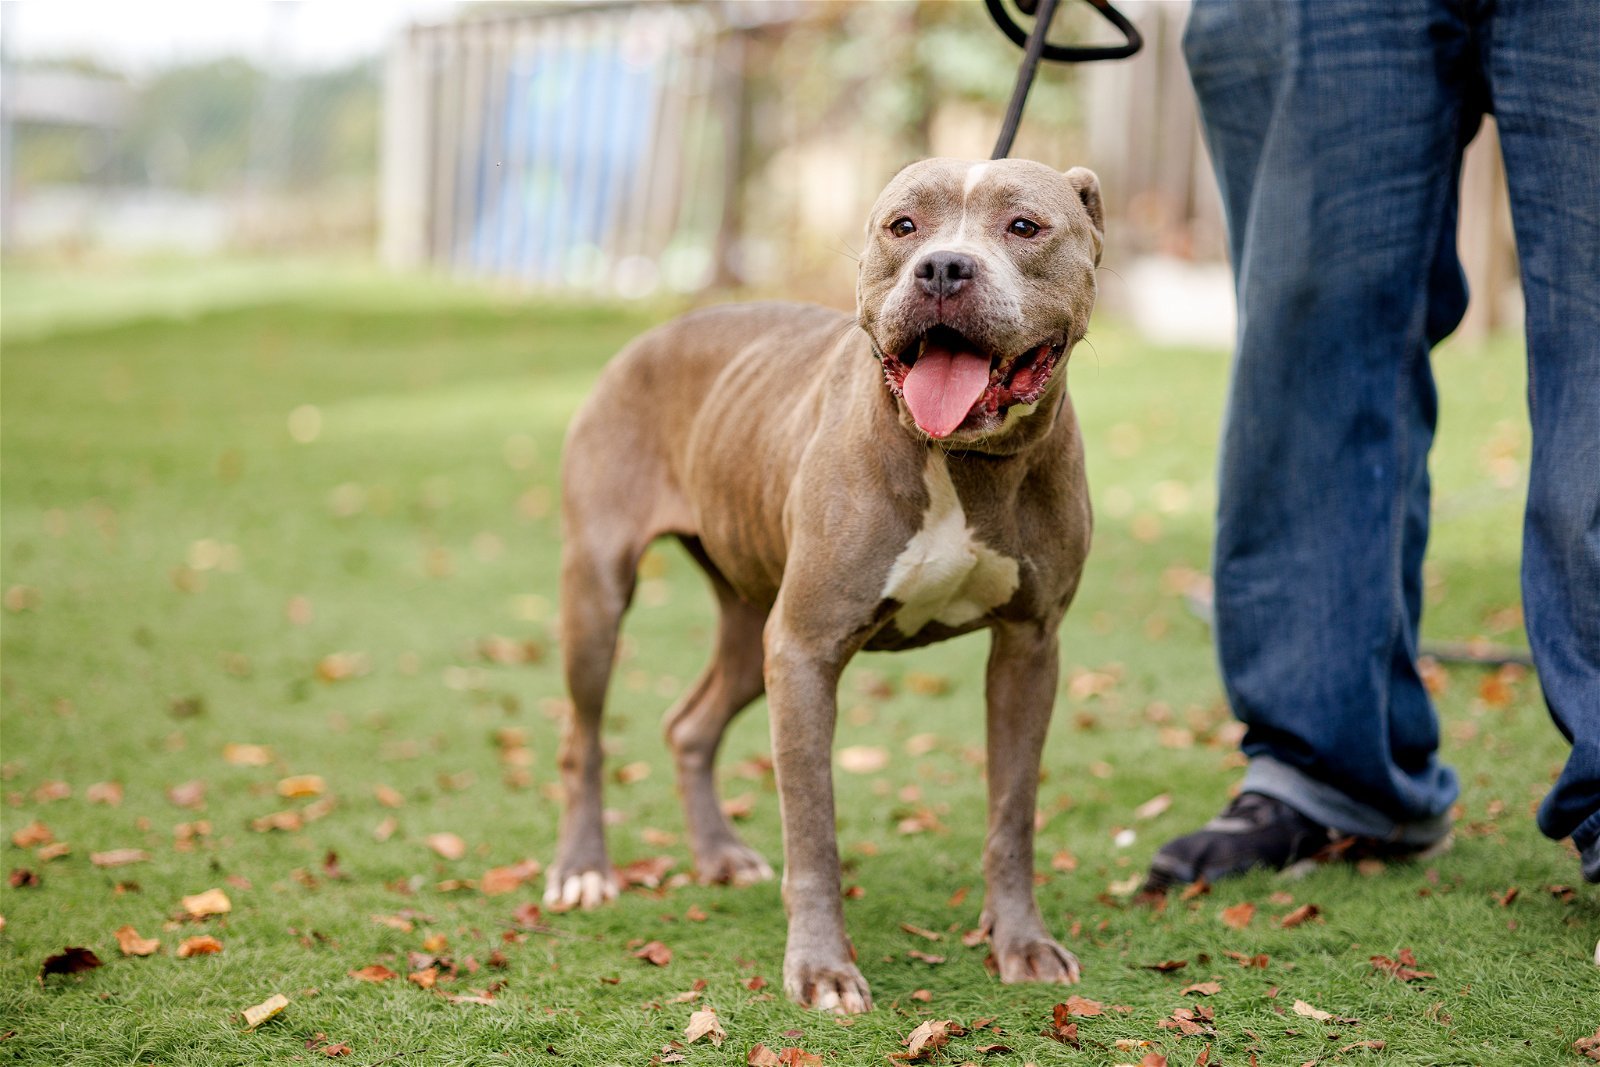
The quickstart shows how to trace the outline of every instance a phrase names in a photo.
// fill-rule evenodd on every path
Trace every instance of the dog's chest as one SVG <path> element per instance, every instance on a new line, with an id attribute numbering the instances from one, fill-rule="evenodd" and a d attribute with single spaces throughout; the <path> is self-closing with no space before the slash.
<path id="1" fill-rule="evenodd" d="M 955 628 L 971 623 L 1010 600 L 1019 586 L 1019 563 L 984 544 L 972 530 L 941 453 L 932 450 L 923 473 L 930 500 L 919 528 L 892 564 L 881 596 L 900 604 L 891 620 L 902 635 L 911 636 L 932 622 Z"/>

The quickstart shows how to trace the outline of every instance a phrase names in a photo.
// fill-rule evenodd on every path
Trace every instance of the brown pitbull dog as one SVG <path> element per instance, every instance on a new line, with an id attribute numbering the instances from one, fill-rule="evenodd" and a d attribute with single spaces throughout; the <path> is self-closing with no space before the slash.
<path id="1" fill-rule="evenodd" d="M 856 651 L 913 648 L 983 628 L 993 635 L 986 677 L 989 816 L 983 862 L 987 893 L 982 916 L 1003 981 L 1076 982 L 1079 963 L 1047 933 L 1033 895 L 1033 825 L 1039 764 L 1058 681 L 1058 626 L 1078 584 L 1092 528 L 1079 429 L 1065 384 L 1065 359 L 1090 322 L 1104 226 L 1097 177 L 1083 167 L 1060 173 L 1036 162 L 931 159 L 903 169 L 876 200 L 859 265 L 857 315 L 783 302 L 719 307 L 688 314 L 635 340 L 610 363 L 569 430 L 565 452 L 560 644 L 574 712 L 559 756 L 566 803 L 545 899 L 554 908 L 598 906 L 618 892 L 603 837 L 601 716 L 622 619 L 642 553 L 655 537 L 676 536 L 708 575 L 721 611 L 710 666 L 666 719 L 697 873 L 702 881 L 743 883 L 772 877 L 770 866 L 738 837 L 719 808 L 712 763 L 730 719 L 766 691 L 784 840 L 783 898 L 789 921 L 783 984 L 798 1003 L 854 1014 L 872 1005 L 844 926 L 831 768 L 838 679 Z"/>

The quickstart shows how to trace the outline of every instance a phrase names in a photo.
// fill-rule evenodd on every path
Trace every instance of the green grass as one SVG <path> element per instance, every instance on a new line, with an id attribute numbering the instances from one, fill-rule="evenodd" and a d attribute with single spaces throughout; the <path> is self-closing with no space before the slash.
<path id="1" fill-rule="evenodd" d="M 1160 1049 L 1187 1066 L 1207 1042 L 1158 1027 L 1191 982 L 1219 978 L 1212 1063 L 1486 1064 L 1577 1063 L 1570 1044 L 1600 1024 L 1600 969 L 1590 964 L 1600 913 L 1592 888 L 1564 903 L 1544 887 L 1578 881 L 1571 850 L 1538 837 L 1529 814 L 1565 753 L 1528 677 L 1515 682 L 1510 703 L 1482 699 L 1479 669 L 1452 669 L 1441 702 L 1446 756 L 1463 771 L 1462 831 L 1455 851 L 1421 868 L 1325 869 L 1298 883 L 1254 875 L 1158 914 L 1127 906 L 1108 888 L 1139 873 L 1158 843 L 1214 814 L 1239 774 L 1205 629 L 1183 606 L 1183 575 L 1205 569 L 1225 360 L 1218 352 L 1150 348 L 1107 323 L 1075 357 L 1070 382 L 1086 431 L 1099 524 L 1086 578 L 1063 632 L 1064 683 L 1041 791 L 1040 901 L 1051 927 L 1084 961 L 1083 996 L 1132 1010 L 1080 1020 L 1081 1052 L 1039 1036 L 1062 989 L 998 986 L 956 935 L 976 924 L 982 827 L 981 636 L 906 655 L 863 657 L 844 682 L 839 745 L 883 745 L 895 758 L 881 775 L 840 774 L 840 836 L 853 896 L 846 913 L 879 1008 L 847 1026 L 776 998 L 785 930 L 777 886 L 633 891 L 604 911 L 547 917 L 551 932 L 513 932 L 512 911 L 542 887 L 494 897 L 438 884 L 553 851 L 555 755 L 562 691 L 553 651 L 556 471 L 563 425 L 604 359 L 658 311 L 535 304 L 423 283 L 313 274 L 314 284 L 244 285 L 265 272 L 239 267 L 213 284 L 143 284 L 137 277 L 7 274 L 3 413 L 4 871 L 34 870 L 43 884 L 0 892 L 0 1062 L 207 1065 L 321 1060 L 307 1039 L 348 1042 L 351 1064 L 647 1064 L 709 1003 L 730 1035 L 723 1047 L 688 1046 L 687 1064 L 742 1064 L 751 1045 L 800 1046 L 835 1064 L 881 1063 L 920 1020 L 994 1018 L 1015 1053 L 993 1062 L 1118 1064 Z M 1510 340 L 1439 355 L 1443 400 L 1427 630 L 1433 638 L 1524 641 L 1514 614 L 1525 433 L 1520 346 Z M 651 557 L 632 616 L 606 730 L 615 766 L 643 762 L 649 777 L 608 787 L 616 861 L 666 854 L 688 866 L 659 715 L 703 665 L 710 601 L 687 558 L 666 549 Z M 766 711 L 756 706 L 730 732 L 722 768 L 728 794 L 753 798 L 744 833 L 772 859 L 781 855 L 771 776 L 739 777 L 734 768 L 765 751 Z M 452 992 L 503 982 L 492 1005 L 455 1004 L 406 982 L 359 983 L 346 972 L 377 962 L 400 971 L 430 933 L 463 969 Z M 253 832 L 251 819 L 312 803 L 275 795 L 287 774 L 321 774 L 336 806 L 298 832 Z M 42 958 L 69 945 L 92 946 L 106 966 L 37 983 Z M 1433 978 L 1408 986 L 1375 974 L 1367 960 L 1409 946 Z M 218 885 L 233 898 L 227 917 L 176 923 L 180 897 Z M 46 862 L 8 839 L 37 818 L 72 850 Z M 480 654 L 491 634 L 536 643 L 539 663 L 500 666 Z M 501 761 L 497 730 L 524 730 L 533 759 L 526 782 Z M 293 1002 L 279 1018 L 245 1033 L 235 1013 L 279 991 Z M 122 958 L 112 935 L 124 923 L 164 942 L 156 957 Z M 333 652 L 360 653 L 365 674 L 323 682 L 317 666 Z M 178 941 L 204 931 L 224 942 L 221 955 L 175 959 Z M 145 848 L 149 862 L 102 870 L 88 856 L 110 848 Z M 270 744 L 270 766 L 226 763 L 227 743 Z M 441 830 L 464 838 L 468 857 L 448 863 L 422 843 Z M 631 957 L 635 939 L 661 939 L 676 957 L 660 969 Z M 310 404 L 321 418 L 314 441 L 290 436 L 291 413 Z M 926 805 L 943 829 L 902 836 L 896 823 Z M 1261 910 L 1246 930 L 1223 925 L 1220 909 L 1249 900 Z M 203 809 L 174 807 L 168 787 L 203 780 Z M 1287 1011 L 1297 998 L 1360 1023 L 1319 1023 Z M 1284 930 L 1270 920 L 1308 902 L 1323 920 Z M 1138 822 L 1133 809 L 1161 792 L 1175 798 L 1165 815 Z M 922 696 L 905 683 L 912 671 L 948 681 L 947 692 Z M 89 803 L 89 786 L 121 782 L 120 807 Z M 1227 952 L 1268 953 L 1266 970 L 1243 970 Z M 984 1060 L 966 1036 L 941 1061 Z M 946 932 L 936 945 L 900 930 L 901 922 Z M 373 797 L 380 783 L 405 796 L 393 811 Z M 181 842 L 174 828 L 201 820 L 210 832 Z M 1141 968 L 1170 958 L 1190 961 L 1174 974 Z M 410 934 L 372 921 L 406 912 Z M 936 966 L 908 957 L 913 948 L 948 957 Z M 703 979 L 697 1003 L 672 1001 Z M 344 878 L 322 870 L 331 849 Z M 1050 868 L 1068 850 L 1076 871 Z"/>

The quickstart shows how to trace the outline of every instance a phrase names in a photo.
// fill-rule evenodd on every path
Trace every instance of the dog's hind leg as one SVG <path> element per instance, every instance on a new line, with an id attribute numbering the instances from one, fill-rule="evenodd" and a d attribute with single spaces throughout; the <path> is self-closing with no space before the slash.
<path id="1" fill-rule="evenodd" d="M 739 838 L 720 807 L 712 769 L 723 734 L 733 718 L 764 690 L 762 635 L 768 609 L 740 598 L 708 559 L 694 537 L 684 537 L 685 546 L 705 570 L 718 600 L 719 618 L 713 658 L 695 685 L 667 714 L 665 733 L 676 763 L 678 784 L 685 811 L 696 873 L 702 883 L 746 884 L 773 878 L 773 871 L 766 861 Z"/>
<path id="2" fill-rule="evenodd" d="M 603 522 L 586 523 L 569 496 L 560 578 L 561 615 L 560 632 L 564 670 L 573 707 L 559 751 L 559 767 L 564 796 L 557 855 L 548 872 L 544 903 L 556 910 L 595 907 L 615 897 L 619 888 L 608 858 L 603 828 L 601 719 L 614 661 L 621 619 L 631 599 L 644 535 L 623 535 L 624 522 L 608 528 Z"/>

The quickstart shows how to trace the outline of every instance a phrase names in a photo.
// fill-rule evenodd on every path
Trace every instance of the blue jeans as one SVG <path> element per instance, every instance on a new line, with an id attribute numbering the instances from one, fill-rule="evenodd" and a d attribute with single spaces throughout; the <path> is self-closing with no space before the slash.
<path id="1" fill-rule="evenodd" d="M 1540 830 L 1600 860 L 1600 4 L 1592 0 L 1321 0 L 1297 3 L 1196 0 L 1184 44 L 1226 210 L 1239 309 L 1239 334 L 1222 450 L 1215 562 L 1217 638 L 1224 682 L 1251 761 L 1245 784 L 1342 830 L 1420 845 L 1444 835 L 1459 788 L 1455 772 L 1437 759 L 1438 722 L 1416 666 L 1430 488 L 1427 461 L 1437 413 L 1429 350 L 1458 324 L 1468 296 L 1454 245 L 1461 152 L 1488 111 L 1498 120 L 1525 293 L 1532 453 L 1521 566 L 1525 619 L 1540 682 L 1554 722 L 1574 748 L 1539 814 Z"/>

